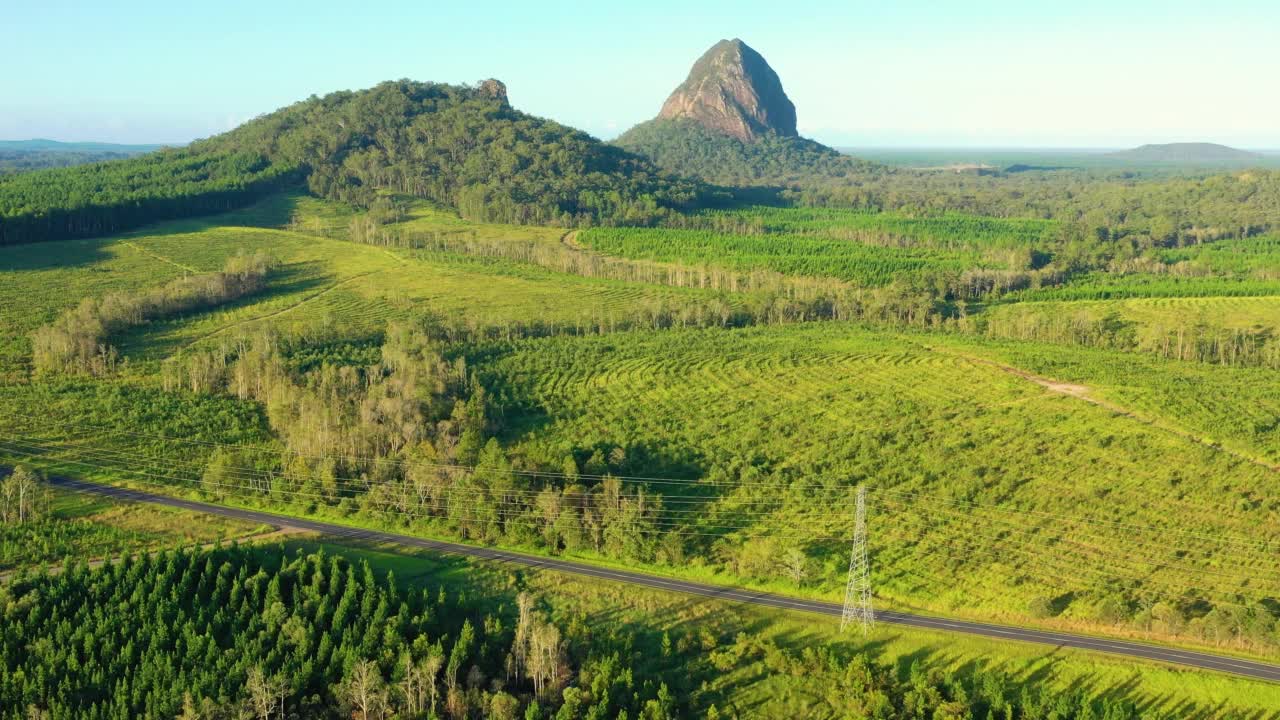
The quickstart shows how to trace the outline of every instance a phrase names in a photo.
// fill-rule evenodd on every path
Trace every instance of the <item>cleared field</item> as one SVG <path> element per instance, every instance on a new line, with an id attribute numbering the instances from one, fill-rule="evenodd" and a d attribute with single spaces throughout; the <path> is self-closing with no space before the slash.
<path id="1" fill-rule="evenodd" d="M 862 481 L 871 485 L 875 501 L 872 540 L 880 594 L 908 606 L 982 614 L 1024 615 L 1041 600 L 1051 615 L 1086 624 L 1098 619 L 1109 601 L 1135 606 L 1197 595 L 1213 602 L 1260 602 L 1280 592 L 1280 564 L 1267 544 L 1276 542 L 1277 505 L 1266 496 L 1276 472 L 1188 436 L 1177 406 L 1163 409 L 1155 426 L 1000 366 L 998 353 L 943 337 L 878 333 L 838 324 L 792 328 L 706 331 L 527 341 L 484 369 L 487 381 L 524 414 L 512 441 L 539 461 L 622 448 L 626 475 L 676 474 L 702 479 L 697 490 L 724 496 L 716 509 L 688 521 L 693 532 L 742 537 L 721 549 L 750 574 L 774 578 L 776 557 L 753 566 L 749 553 L 782 553 L 788 543 L 800 546 L 819 563 L 811 580 L 827 596 L 839 595 L 852 516 L 847 488 Z M 1273 399 L 1242 379 L 1232 402 L 1264 415 Z M 1081 372 L 1107 398 L 1116 379 Z M 773 548 L 762 548 L 748 538 L 761 533 L 779 540 Z M 1148 383 L 1177 382 L 1153 368 Z"/>
<path id="2" fill-rule="evenodd" d="M 830 323 L 743 329 L 633 331 L 452 345 L 488 389 L 514 459 L 525 468 L 562 468 L 567 454 L 585 471 L 671 479 L 648 484 L 667 499 L 661 527 L 684 538 L 688 557 L 656 561 L 691 576 L 838 599 L 848 561 L 852 487 L 864 482 L 871 488 L 876 589 L 881 601 L 897 606 L 1213 645 L 1237 630 L 1223 630 L 1223 608 L 1240 608 L 1250 639 L 1274 632 L 1274 616 L 1264 608 L 1280 595 L 1280 505 L 1270 497 L 1280 453 L 1275 372 L 1141 359 L 1127 353 Z M 733 298 L 726 293 L 566 274 L 514 259 L 341 241 L 359 215 L 294 195 L 202 223 L 172 223 L 97 244 L 52 243 L 0 250 L 28 265 L 2 286 L 11 382 L 0 387 L 11 414 L 0 421 L 8 434 L 41 433 L 107 467 L 145 459 L 157 482 L 197 479 L 211 450 L 192 445 L 175 452 L 171 439 L 272 445 L 263 406 L 225 396 L 160 390 L 159 361 L 189 348 L 209 348 L 253 327 L 324 328 L 360 366 L 376 360 L 377 338 L 388 320 L 429 312 L 464 318 L 473 329 L 536 322 L 603 328 L 605 317 L 625 317 L 652 307 Z M 182 273 L 214 270 L 236 251 L 267 250 L 282 264 L 265 291 L 218 309 L 141 326 L 117 340 L 129 366 L 108 379 L 27 378 L 25 334 L 79 299 L 53 286 L 81 251 L 90 256 L 73 271 L 103 279 L 74 293 L 145 288 Z M 398 226 L 420 232 L 561 246 L 553 232 L 471 224 L 418 205 Z M 1239 308 L 1219 299 L 1222 322 L 1266 313 L 1268 298 L 1251 298 Z M 121 433 L 59 433 L 87 417 Z M 1160 317 L 1160 304 L 1133 302 L 1135 317 Z M 64 462 L 64 471 L 92 475 L 95 469 Z M 109 467 L 97 477 L 119 478 Z"/>

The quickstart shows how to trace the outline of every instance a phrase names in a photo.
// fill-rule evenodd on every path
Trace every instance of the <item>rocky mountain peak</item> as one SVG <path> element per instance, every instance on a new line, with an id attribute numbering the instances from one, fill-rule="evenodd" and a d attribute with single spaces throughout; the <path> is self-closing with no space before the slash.
<path id="1" fill-rule="evenodd" d="M 762 56 L 739 39 L 719 41 L 695 62 L 688 77 L 666 100 L 659 115 L 659 119 L 689 119 L 715 131 L 749 142 L 769 132 L 792 137 L 797 136 L 795 107 L 784 91 L 780 79 Z"/>
<path id="2" fill-rule="evenodd" d="M 507 88 L 504 83 L 496 79 L 490 78 L 479 83 L 478 90 L 484 95 L 500 101 L 505 105 L 508 104 Z"/>

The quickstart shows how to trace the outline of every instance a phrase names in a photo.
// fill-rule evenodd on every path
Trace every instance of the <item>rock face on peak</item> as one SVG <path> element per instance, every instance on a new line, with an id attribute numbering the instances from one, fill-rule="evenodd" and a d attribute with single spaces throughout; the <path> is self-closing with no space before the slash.
<path id="1" fill-rule="evenodd" d="M 669 120 L 685 119 L 694 121 L 711 130 L 749 142 L 771 132 L 786 137 L 797 137 L 795 107 L 784 91 L 779 77 L 760 54 L 738 39 L 721 41 L 713 46 L 694 64 L 688 77 L 666 100 L 658 117 Z"/>
<path id="2" fill-rule="evenodd" d="M 491 78 L 483 81 L 479 84 L 478 88 L 481 93 L 488 96 L 501 101 L 504 105 L 508 104 L 507 88 L 504 83 L 496 79 Z"/>

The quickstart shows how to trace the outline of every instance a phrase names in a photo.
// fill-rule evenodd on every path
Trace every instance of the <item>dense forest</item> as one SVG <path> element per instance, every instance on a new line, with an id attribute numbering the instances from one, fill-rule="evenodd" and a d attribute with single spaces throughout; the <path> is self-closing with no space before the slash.
<path id="1" fill-rule="evenodd" d="M 0 177 L 0 245 L 105 235 L 159 220 L 211 214 L 246 205 L 299 179 L 297 167 L 271 163 L 266 157 L 254 151 L 207 151 L 183 149 L 163 151 L 130 159 Z"/>
<path id="2" fill-rule="evenodd" d="M 362 93 L 342 92 L 297 103 L 199 145 L 211 149 L 254 148 L 266 154 L 273 162 L 310 168 L 308 186 L 314 194 L 367 207 L 382 189 L 421 198 L 457 208 L 464 217 L 495 222 L 574 225 L 580 223 L 648 223 L 670 208 L 691 206 L 698 198 L 699 185 L 666 177 L 644 159 L 604 144 L 579 131 L 517 111 L 508 104 L 504 85 L 493 79 L 473 87 L 404 81 L 384 83 Z"/>
<path id="3" fill-rule="evenodd" d="M 185 720 L 276 717 L 384 719 L 403 718 L 566 720 L 608 718 L 738 717 L 734 710 L 716 707 L 714 695 L 697 691 L 699 681 L 747 662 L 759 662 L 799 690 L 815 680 L 840 686 L 842 692 L 823 701 L 834 714 L 870 718 L 1086 718 L 1120 720 L 1136 717 L 1130 706 L 1114 701 L 1095 703 L 1081 694 L 1020 690 L 997 670 L 948 675 L 914 666 L 906 677 L 835 647 L 794 652 L 747 634 L 722 638 L 689 631 L 661 638 L 661 657 L 646 657 L 631 635 L 554 622 L 544 601 L 529 594 L 457 593 L 440 588 L 404 588 L 391 573 L 379 578 L 368 565 L 321 553 L 291 555 L 236 547 L 207 551 L 183 550 L 129 558 L 94 569 L 74 560 L 59 574 L 25 574 L 0 587 L 0 718 L 177 718 Z"/>
<path id="4" fill-rule="evenodd" d="M 955 212 L 998 217 L 1053 219 L 1079 227 L 1082 233 L 1119 247 L 1197 244 L 1221 239 L 1248 237 L 1276 227 L 1280 211 L 1280 171 L 1255 170 L 1233 173 L 1150 178 L 1121 173 L 1083 172 L 1034 172 L 1003 176 L 989 176 L 894 169 L 871 175 L 808 179 L 783 193 L 783 197 L 803 206 L 899 211 L 926 216 Z"/>

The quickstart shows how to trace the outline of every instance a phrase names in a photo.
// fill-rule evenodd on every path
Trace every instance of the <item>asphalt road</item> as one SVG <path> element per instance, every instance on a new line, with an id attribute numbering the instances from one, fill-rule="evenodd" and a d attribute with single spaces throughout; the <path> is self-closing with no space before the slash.
<path id="1" fill-rule="evenodd" d="M 124 500 L 150 503 L 277 526 L 296 528 L 338 537 L 394 544 L 448 554 L 463 555 L 533 568 L 541 568 L 691 595 L 840 617 L 842 609 L 839 604 L 801 599 L 593 566 L 588 564 L 426 539 L 392 533 L 346 527 L 341 525 L 174 498 L 151 493 L 63 478 L 51 478 L 50 483 L 66 489 L 97 494 Z M 1075 648 L 1233 674 L 1257 679 L 1280 682 L 1280 666 L 1246 659 L 1066 633 L 1032 630 L 991 624 L 931 617 L 890 611 L 876 611 L 876 622 L 1061 647 Z"/>

